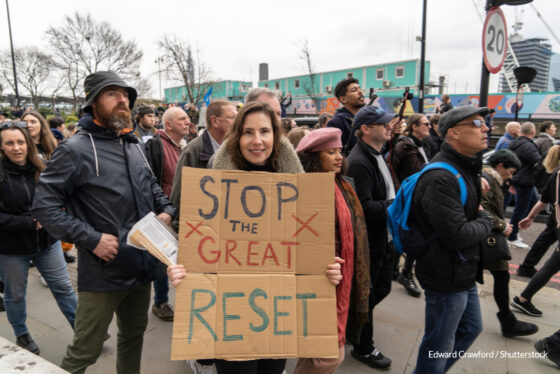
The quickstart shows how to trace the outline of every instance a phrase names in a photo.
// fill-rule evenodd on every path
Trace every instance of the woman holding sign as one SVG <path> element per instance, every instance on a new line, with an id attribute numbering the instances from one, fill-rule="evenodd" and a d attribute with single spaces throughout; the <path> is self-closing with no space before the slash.
<path id="1" fill-rule="evenodd" d="M 283 136 L 279 121 L 269 105 L 256 102 L 244 106 L 239 112 L 231 129 L 226 139 L 216 154 L 213 164 L 213 169 L 230 170 L 257 171 L 285 173 L 303 173 L 303 169 L 297 155 L 289 141 Z M 257 374 L 281 374 L 284 370 L 286 363 L 286 359 L 257 359 L 259 360 L 240 361 L 214 360 L 218 374 L 240 373 Z M 177 286 L 186 273 L 182 265 L 176 265 L 168 267 L 168 275 L 173 285 Z M 327 275 L 332 285 L 337 285 L 342 279 L 339 263 L 330 264 L 327 270 Z"/>
<path id="2" fill-rule="evenodd" d="M 335 173 L 335 248 L 336 256 L 344 260 L 341 270 L 343 277 L 336 290 L 339 351 L 339 359 L 300 358 L 297 363 L 294 374 L 313 373 L 322 374 L 333 373 L 342 362 L 344 358 L 344 347 L 349 311 L 352 315 L 349 321 L 361 325 L 367 320 L 369 291 L 369 254 L 367 234 L 363 211 L 359 200 L 350 183 L 344 176 L 345 160 L 342 154 L 341 131 L 336 128 L 322 128 L 311 132 L 302 139 L 297 148 L 298 154 L 306 172 L 328 172 Z"/>

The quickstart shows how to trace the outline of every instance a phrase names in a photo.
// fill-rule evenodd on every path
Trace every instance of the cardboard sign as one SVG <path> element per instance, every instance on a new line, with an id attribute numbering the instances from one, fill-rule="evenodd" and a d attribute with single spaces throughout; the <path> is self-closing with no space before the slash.
<path id="1" fill-rule="evenodd" d="M 325 275 L 326 268 L 334 259 L 334 175 L 329 173 L 297 174 L 209 170 L 184 167 L 182 177 L 178 263 L 185 265 L 188 275 L 177 289 L 171 360 L 216 358 L 235 359 L 313 357 L 338 357 L 335 289 Z"/>

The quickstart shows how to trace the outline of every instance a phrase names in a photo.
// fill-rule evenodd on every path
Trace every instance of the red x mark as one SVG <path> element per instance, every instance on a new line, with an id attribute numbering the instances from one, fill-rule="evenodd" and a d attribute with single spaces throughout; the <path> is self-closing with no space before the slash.
<path id="1" fill-rule="evenodd" d="M 292 215 L 293 218 L 302 225 L 294 234 L 293 237 L 295 237 L 305 228 L 307 229 L 313 234 L 317 237 L 319 237 L 318 233 L 312 229 L 309 225 L 309 223 L 319 214 L 317 213 L 316 213 L 310 217 L 306 222 L 304 222 L 298 218 L 298 217 L 293 214 Z"/>
<path id="2" fill-rule="evenodd" d="M 187 235 L 186 233 L 185 238 L 189 238 L 192 233 L 195 232 L 199 234 L 200 236 L 204 236 L 203 235 L 198 229 L 203 223 L 204 222 L 200 222 L 195 226 L 191 225 L 187 220 L 186 224 L 191 228 L 191 230 Z"/>

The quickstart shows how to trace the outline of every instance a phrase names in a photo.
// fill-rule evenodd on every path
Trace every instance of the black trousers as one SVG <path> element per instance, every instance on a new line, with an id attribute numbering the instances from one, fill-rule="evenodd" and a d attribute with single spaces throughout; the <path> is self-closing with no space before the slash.
<path id="1" fill-rule="evenodd" d="M 370 293 L 369 305 L 370 309 L 368 316 L 368 320 L 362 327 L 359 334 L 358 343 L 353 345 L 353 349 L 359 354 L 363 355 L 371 353 L 374 349 L 373 330 L 373 308 L 386 297 L 391 291 L 393 265 L 394 261 L 395 252 L 392 246 L 388 246 L 385 254 L 379 258 L 373 258 L 370 270 L 370 275 L 373 288 Z"/>
<path id="2" fill-rule="evenodd" d="M 536 266 L 539 261 L 540 261 L 551 245 L 552 245 L 558 240 L 556 232 L 556 221 L 552 213 L 548 218 L 545 229 L 541 232 L 533 244 L 530 250 L 527 254 L 523 262 L 519 267 L 528 267 L 528 268 Z"/>
<path id="3" fill-rule="evenodd" d="M 286 359 L 257 359 L 259 360 L 242 361 L 215 360 L 216 369 L 218 374 L 282 374 L 285 368 L 286 363 Z"/>

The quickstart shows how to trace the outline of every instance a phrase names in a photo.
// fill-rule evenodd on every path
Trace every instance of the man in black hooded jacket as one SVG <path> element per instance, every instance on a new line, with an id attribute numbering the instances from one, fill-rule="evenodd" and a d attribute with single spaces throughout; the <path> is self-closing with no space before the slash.
<path id="1" fill-rule="evenodd" d="M 153 210 L 165 222 L 169 224 L 175 211 L 153 175 L 132 128 L 130 113 L 137 95 L 136 90 L 128 85 L 114 72 L 97 72 L 86 77 L 84 86 L 86 95 L 85 116 L 80 120 L 78 133 L 56 149 L 48 166 L 41 175 L 36 191 L 32 213 L 54 237 L 76 244 L 78 251 L 78 304 L 73 342 L 69 345 L 61 367 L 72 373 L 81 373 L 96 361 L 101 352 L 105 335 L 115 313 L 119 329 L 117 348 L 117 373 L 139 373 L 144 332 L 148 321 L 147 313 L 150 302 L 150 280 L 157 260 L 146 252 L 131 247 L 126 244 L 127 233 L 138 220 Z"/>
<path id="2" fill-rule="evenodd" d="M 446 372 L 460 356 L 460 351 L 466 351 L 482 330 L 481 314 L 476 281 L 482 282 L 481 243 L 490 233 L 492 226 L 491 216 L 480 207 L 481 193 L 481 183 L 480 176 L 482 163 L 480 152 L 486 148 L 487 130 L 483 116 L 488 112 L 487 108 L 465 106 L 451 110 L 443 115 L 439 122 L 439 128 L 444 140 L 440 151 L 431 161 L 444 161 L 452 166 L 460 173 L 456 175 L 442 169 L 430 170 L 420 177 L 415 187 L 410 217 L 425 238 L 431 238 L 426 251 L 416 259 L 416 275 L 425 292 L 426 305 L 425 314 L 425 332 L 419 351 L 415 373 L 437 374 Z M 465 206 L 461 203 L 458 177 L 466 183 L 467 195 Z"/>

